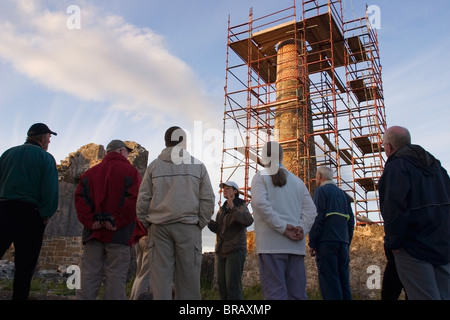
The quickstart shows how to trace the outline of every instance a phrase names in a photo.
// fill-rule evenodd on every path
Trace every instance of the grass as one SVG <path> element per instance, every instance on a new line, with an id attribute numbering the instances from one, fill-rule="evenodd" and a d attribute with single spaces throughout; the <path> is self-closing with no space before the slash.
<path id="1" fill-rule="evenodd" d="M 75 296 L 75 289 L 68 289 L 65 281 L 60 282 L 44 280 L 39 278 L 33 278 L 30 289 L 30 297 L 39 294 L 53 295 L 66 297 Z M 201 294 L 202 300 L 220 300 L 219 292 L 214 286 L 212 282 L 204 279 L 202 279 L 201 286 Z M 264 300 L 260 285 L 257 284 L 243 289 L 243 300 Z M 0 279 L 0 289 L 10 291 L 12 291 L 12 280 L 4 279 Z M 308 296 L 310 300 L 321 300 L 320 292 L 308 292 Z M 130 279 L 126 286 L 126 292 L 128 298 L 130 294 L 134 279 Z M 99 293 L 99 297 L 102 297 L 103 293 L 103 285 L 102 285 Z"/>
<path id="2" fill-rule="evenodd" d="M 201 292 L 202 300 L 220 300 L 219 291 L 213 287 L 215 286 L 209 281 L 202 279 L 201 288 Z M 260 284 L 256 284 L 252 286 L 243 289 L 243 300 L 264 300 Z M 307 293 L 309 300 L 322 300 L 321 296 L 320 291 L 311 291 Z"/>
<path id="3" fill-rule="evenodd" d="M 68 296 L 75 295 L 75 291 L 67 288 L 66 282 L 62 282 L 45 280 L 38 278 L 33 278 L 31 283 L 30 290 L 30 296 L 32 297 L 37 294 L 42 294 L 60 296 Z M 0 279 L 0 289 L 8 291 L 12 291 L 13 284 L 13 280 L 5 279 Z"/>

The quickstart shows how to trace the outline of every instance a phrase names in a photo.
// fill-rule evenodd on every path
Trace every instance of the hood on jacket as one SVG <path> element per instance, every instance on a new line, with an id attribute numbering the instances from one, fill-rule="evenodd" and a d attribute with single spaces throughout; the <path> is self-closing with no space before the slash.
<path id="1" fill-rule="evenodd" d="M 187 163 L 191 163 L 191 156 L 186 150 L 179 146 L 174 146 L 170 147 L 167 147 L 161 151 L 160 156 L 159 154 L 158 158 L 164 161 L 169 162 L 176 164 Z"/>
<path id="2" fill-rule="evenodd" d="M 419 168 L 426 173 L 431 174 L 435 172 L 440 169 L 440 161 L 438 160 L 432 155 L 427 151 L 418 145 L 410 144 L 411 145 L 406 145 L 402 147 L 393 154 L 390 158 L 397 158 L 404 157 L 414 165 Z"/>

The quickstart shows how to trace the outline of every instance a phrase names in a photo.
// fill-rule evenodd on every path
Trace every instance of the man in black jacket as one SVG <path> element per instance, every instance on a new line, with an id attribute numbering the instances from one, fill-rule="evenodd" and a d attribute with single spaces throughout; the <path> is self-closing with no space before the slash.
<path id="1" fill-rule="evenodd" d="M 446 300 L 450 299 L 450 179 L 446 170 L 441 166 L 440 162 L 420 146 L 411 144 L 410 132 L 404 127 L 394 126 L 387 129 L 384 135 L 383 146 L 388 157 L 379 185 L 381 212 L 384 222 L 386 248 L 393 251 L 398 274 L 407 294 L 409 299 L 419 299 Z"/>

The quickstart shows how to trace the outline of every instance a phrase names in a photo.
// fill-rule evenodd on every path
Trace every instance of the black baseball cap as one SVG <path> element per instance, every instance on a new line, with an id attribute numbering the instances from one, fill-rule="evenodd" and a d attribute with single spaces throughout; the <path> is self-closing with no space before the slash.
<path id="1" fill-rule="evenodd" d="M 57 133 L 50 130 L 48 126 L 43 123 L 34 123 L 29 129 L 27 133 L 27 134 L 29 137 L 44 134 L 51 133 L 49 134 L 57 135 Z"/>

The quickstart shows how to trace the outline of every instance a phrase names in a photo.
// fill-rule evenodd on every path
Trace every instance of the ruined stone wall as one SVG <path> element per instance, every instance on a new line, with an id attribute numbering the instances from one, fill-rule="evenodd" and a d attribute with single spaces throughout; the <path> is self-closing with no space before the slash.
<path id="1" fill-rule="evenodd" d="M 39 269 L 54 270 L 58 270 L 61 266 L 78 265 L 80 261 L 82 252 L 82 248 L 81 237 L 48 236 L 44 240 L 39 260 Z"/>

